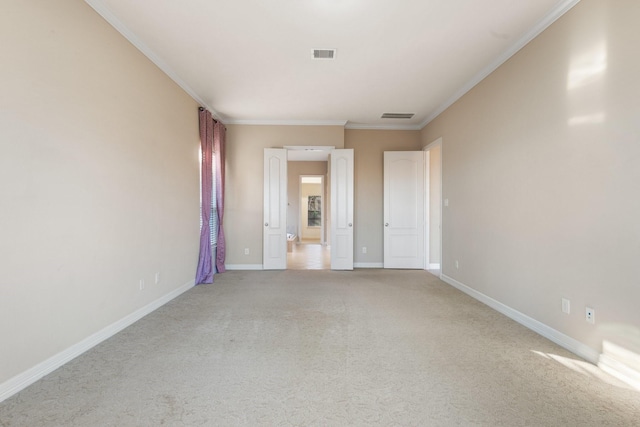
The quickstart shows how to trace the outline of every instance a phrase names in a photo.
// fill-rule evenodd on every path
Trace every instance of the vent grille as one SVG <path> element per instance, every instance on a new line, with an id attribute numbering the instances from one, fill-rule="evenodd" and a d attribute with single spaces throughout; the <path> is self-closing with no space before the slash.
<path id="1" fill-rule="evenodd" d="M 336 49 L 313 49 L 312 52 L 312 58 L 315 59 L 334 59 L 336 55 Z"/>
<path id="2" fill-rule="evenodd" d="M 386 119 L 411 119 L 414 115 L 414 113 L 383 113 L 381 117 L 381 118 Z"/>

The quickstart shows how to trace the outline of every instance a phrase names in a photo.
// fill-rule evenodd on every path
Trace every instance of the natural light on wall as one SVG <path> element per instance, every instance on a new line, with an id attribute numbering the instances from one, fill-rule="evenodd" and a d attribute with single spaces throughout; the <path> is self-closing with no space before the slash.
<path id="1" fill-rule="evenodd" d="M 614 343 L 609 340 L 603 340 L 603 348 L 598 365 L 602 370 L 634 387 L 635 389 L 640 390 L 640 355 L 634 351 L 621 345 Z"/>
<path id="2" fill-rule="evenodd" d="M 601 124 L 605 122 L 606 115 L 603 109 L 602 93 L 607 66 L 607 47 L 605 42 L 601 41 L 586 50 L 572 56 L 567 77 L 567 88 L 570 98 L 570 112 L 567 124 L 572 127 L 587 125 Z"/>
<path id="3" fill-rule="evenodd" d="M 571 61 L 568 76 L 568 90 L 572 90 L 589 85 L 600 79 L 607 69 L 607 53 L 606 44 L 603 42 L 596 45 L 591 51 L 575 56 Z"/>
<path id="4" fill-rule="evenodd" d="M 580 116 L 576 116 L 572 117 L 568 120 L 568 124 L 571 126 L 586 124 L 599 124 L 605 122 L 605 115 L 602 111 L 601 113 L 589 114 Z"/>

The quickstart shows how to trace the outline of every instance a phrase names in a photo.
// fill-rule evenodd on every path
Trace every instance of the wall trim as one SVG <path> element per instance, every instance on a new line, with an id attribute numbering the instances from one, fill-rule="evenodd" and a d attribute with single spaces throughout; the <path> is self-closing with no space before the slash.
<path id="1" fill-rule="evenodd" d="M 212 114 L 214 118 L 227 124 L 272 125 L 325 125 L 344 126 L 348 129 L 393 130 L 421 130 L 429 123 L 495 70 L 568 11 L 581 0 L 564 0 L 554 8 L 530 30 L 514 43 L 497 58 L 480 71 L 420 123 L 415 125 L 360 124 L 356 123 L 350 123 L 346 120 L 324 121 L 259 120 L 230 120 L 220 115 L 206 102 L 162 59 L 133 32 L 111 12 L 103 0 L 84 0 L 92 8 L 115 29 L 168 76 L 190 96 L 202 106 L 206 107 Z"/>
<path id="2" fill-rule="evenodd" d="M 399 130 L 412 131 L 421 130 L 423 126 L 420 124 L 407 125 L 391 124 L 371 124 L 351 123 L 347 122 L 345 128 L 352 130 Z"/>
<path id="3" fill-rule="evenodd" d="M 20 374 L 17 375 L 0 385 L 0 402 L 1 402 L 22 390 L 77 357 L 126 328 L 134 323 L 195 286 L 194 280 L 191 281 L 172 291 L 141 308 L 106 327 L 77 343 Z"/>
<path id="4" fill-rule="evenodd" d="M 225 124 L 238 125 L 264 125 L 271 126 L 269 125 L 282 126 L 339 126 L 344 127 L 347 122 L 346 120 L 274 120 L 252 119 L 231 119 L 224 121 Z"/>
<path id="5" fill-rule="evenodd" d="M 225 264 L 226 269 L 230 271 L 235 270 L 263 270 L 263 264 Z M 354 263 L 354 268 L 369 268 L 374 269 L 379 268 L 383 268 L 383 263 Z"/>
<path id="6" fill-rule="evenodd" d="M 225 268 L 230 271 L 235 270 L 263 270 L 263 265 L 261 264 L 225 264 Z"/>
<path id="7" fill-rule="evenodd" d="M 433 270 L 439 270 L 441 266 L 441 264 L 439 263 L 430 263 L 428 267 L 428 269 Z"/>
<path id="8" fill-rule="evenodd" d="M 428 124 L 479 83 L 498 68 L 563 15 L 576 5 L 581 0 L 564 0 L 551 10 L 530 30 L 526 33 L 499 56 L 476 74 L 465 84 L 442 104 L 435 109 L 420 125 L 420 130 Z"/>
<path id="9" fill-rule="evenodd" d="M 383 268 L 385 264 L 381 263 L 355 263 L 353 264 L 354 268 L 373 269 Z"/>
<path id="10" fill-rule="evenodd" d="M 229 125 L 261 125 L 268 126 L 272 125 L 279 126 L 340 126 L 350 130 L 392 130 L 417 131 L 421 130 L 423 126 L 419 124 L 409 125 L 385 124 L 369 124 L 351 123 L 346 120 L 276 120 L 254 119 L 228 119 L 223 122 Z"/>
<path id="11" fill-rule="evenodd" d="M 446 275 L 442 274 L 441 279 L 445 282 L 492 308 L 533 331 L 588 361 L 593 364 L 598 364 L 599 356 L 599 352 L 584 344 L 508 306 L 466 285 Z"/>
<path id="12" fill-rule="evenodd" d="M 111 12 L 103 0 L 85 0 L 86 3 L 117 31 L 151 61 L 190 96 L 202 106 L 207 108 L 215 119 L 224 123 L 227 123 L 226 119 L 219 114 L 206 102 L 162 59 L 150 48 L 133 32 Z"/>

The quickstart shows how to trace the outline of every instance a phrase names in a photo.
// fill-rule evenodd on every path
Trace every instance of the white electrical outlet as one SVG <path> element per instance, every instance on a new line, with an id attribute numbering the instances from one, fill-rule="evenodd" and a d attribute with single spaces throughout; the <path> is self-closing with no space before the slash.
<path id="1" fill-rule="evenodd" d="M 568 314 L 570 314 L 570 300 L 565 298 L 562 298 L 562 312 Z"/>
<path id="2" fill-rule="evenodd" d="M 160 280 L 160 272 L 156 272 L 155 277 L 155 283 L 156 285 L 159 284 Z"/>
<path id="3" fill-rule="evenodd" d="M 588 323 L 595 324 L 595 311 L 594 309 L 590 307 L 586 307 L 585 315 L 585 319 Z"/>
<path id="4" fill-rule="evenodd" d="M 363 254 L 367 254 L 367 247 L 362 247 L 362 252 Z"/>
<path id="5" fill-rule="evenodd" d="M 144 279 L 140 279 L 139 282 L 139 289 L 140 291 L 144 290 L 145 286 L 145 282 Z"/>
<path id="6" fill-rule="evenodd" d="M 459 261 L 457 260 L 455 260 L 455 268 L 458 269 L 459 269 Z"/>
<path id="7" fill-rule="evenodd" d="M 244 254 L 247 255 L 251 254 L 250 253 L 250 252 L 249 248 L 245 248 L 244 250 Z"/>
<path id="8" fill-rule="evenodd" d="M 444 206 L 447 207 L 449 206 L 449 199 L 445 199 L 444 202 Z"/>

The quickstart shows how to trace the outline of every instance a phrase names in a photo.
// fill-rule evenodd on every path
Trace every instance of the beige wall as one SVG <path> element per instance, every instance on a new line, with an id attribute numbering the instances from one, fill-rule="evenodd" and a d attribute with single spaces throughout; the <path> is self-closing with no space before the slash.
<path id="1" fill-rule="evenodd" d="M 225 207 L 225 230 L 227 241 L 227 265 L 248 265 L 257 266 L 262 264 L 263 202 L 263 158 L 264 148 L 274 148 L 286 146 L 333 146 L 337 148 L 344 148 L 344 130 L 342 126 L 286 126 L 228 125 L 227 130 L 227 172 Z M 250 254 L 244 255 L 244 248 L 249 248 Z"/>
<path id="2" fill-rule="evenodd" d="M 299 224 L 301 212 L 301 208 L 299 196 L 300 194 L 300 175 L 320 175 L 326 178 L 327 170 L 327 161 L 288 161 L 288 199 L 287 222 L 287 232 L 296 234 L 299 238 L 302 235 Z M 324 198 L 325 194 L 323 192 L 323 203 L 325 202 Z M 326 211 L 326 206 L 323 206 L 323 211 Z"/>
<path id="3" fill-rule="evenodd" d="M 345 133 L 345 148 L 354 148 L 354 185 L 355 189 L 354 248 L 354 264 L 382 264 L 383 260 L 383 155 L 384 151 L 418 151 L 422 149 L 421 135 L 420 131 L 366 130 L 347 129 Z M 362 247 L 367 247 L 367 254 L 362 253 Z"/>
<path id="4" fill-rule="evenodd" d="M 443 197 L 450 202 L 443 215 L 443 273 L 599 351 L 604 340 L 610 340 L 640 355 L 640 220 L 640 59 L 638 55 L 640 2 L 633 0 L 611 2 L 584 0 L 441 115 L 423 130 L 423 141 L 443 137 Z M 587 304 L 596 310 L 596 325 L 584 321 Z M 571 299 L 572 314 L 561 313 L 561 297 Z M 459 269 L 454 268 L 454 261 L 459 260 Z"/>
<path id="5" fill-rule="evenodd" d="M 323 145 L 354 149 L 355 175 L 355 210 L 354 263 L 379 264 L 383 262 L 382 230 L 383 196 L 382 192 L 383 152 L 394 150 L 422 150 L 421 131 L 363 130 L 346 130 L 340 126 L 276 126 L 228 125 L 227 130 L 227 190 L 225 204 L 225 231 L 228 244 L 227 265 L 262 265 L 263 149 L 293 145 Z M 362 246 L 367 246 L 368 254 L 362 254 Z M 250 248 L 250 255 L 244 255 L 244 248 Z M 289 193 L 289 203 L 293 202 Z M 325 209 L 329 209 L 328 200 Z"/>
<path id="6" fill-rule="evenodd" d="M 54 1 L 14 1 L 3 4 L 0 20 L 2 64 L 0 72 L 0 273 L 0 384 L 20 374 L 163 296 L 193 281 L 198 253 L 198 120 L 196 103 L 83 2 L 74 0 Z M 147 281 L 145 291 L 139 291 L 139 278 Z M 160 284 L 154 284 L 155 272 L 162 274 Z"/>

